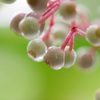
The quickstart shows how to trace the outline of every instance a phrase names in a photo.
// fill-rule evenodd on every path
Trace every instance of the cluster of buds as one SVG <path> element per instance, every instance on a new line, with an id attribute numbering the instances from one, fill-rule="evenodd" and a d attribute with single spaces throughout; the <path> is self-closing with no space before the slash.
<path id="1" fill-rule="evenodd" d="M 92 24 L 89 19 L 88 12 L 78 5 L 77 5 L 75 0 L 26 0 L 26 1 L 29 6 L 33 11 L 29 13 L 20 13 L 13 17 L 13 18 L 10 23 L 10 26 L 12 30 L 13 31 L 18 35 L 30 40 L 27 47 L 27 52 L 29 57 L 33 60 L 38 62 L 43 61 L 53 69 L 58 70 L 62 68 L 69 68 L 75 64 L 75 63 L 77 59 L 77 63 L 80 67 L 85 69 L 90 68 L 94 65 L 95 62 L 97 57 L 96 52 L 100 45 L 100 26 L 97 24 Z M 82 36 L 92 45 L 90 48 L 82 47 L 78 49 L 75 53 L 74 46 L 74 39 L 77 34 L 81 35 Z M 1 0 L 1 2 L 10 3 L 14 2 L 16 0 Z"/>

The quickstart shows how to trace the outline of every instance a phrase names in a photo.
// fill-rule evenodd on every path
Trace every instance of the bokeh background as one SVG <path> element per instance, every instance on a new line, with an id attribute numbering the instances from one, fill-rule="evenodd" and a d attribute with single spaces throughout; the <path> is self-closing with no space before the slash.
<path id="1" fill-rule="evenodd" d="M 19 37 L 12 32 L 8 26 L 11 18 L 15 13 L 23 11 L 27 12 L 31 10 L 26 6 L 22 5 L 26 5 L 25 0 L 20 1 L 20 0 L 15 3 L 10 5 L 6 5 L 0 4 L 0 100 L 94 100 L 94 97 L 96 90 L 100 89 L 100 63 L 97 65 L 95 70 L 87 72 L 79 69 L 76 65 L 71 68 L 67 69 L 62 69 L 58 71 L 53 70 L 43 62 L 40 63 L 34 62 L 27 56 L 26 49 L 27 45 L 29 41 L 21 37 Z M 91 16 L 91 20 L 93 20 L 96 16 L 100 17 L 100 12 L 99 8 L 100 4 L 100 0 L 77 0 L 77 3 L 85 4 L 90 10 Z M 75 40 L 75 50 L 79 47 L 81 46 L 90 45 L 85 39 L 80 37 Z"/>

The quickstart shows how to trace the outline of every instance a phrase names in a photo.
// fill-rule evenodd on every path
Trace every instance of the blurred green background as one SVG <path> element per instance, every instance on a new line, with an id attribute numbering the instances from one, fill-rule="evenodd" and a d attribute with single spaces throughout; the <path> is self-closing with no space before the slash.
<path id="1" fill-rule="evenodd" d="M 43 62 L 39 63 L 34 62 L 27 56 L 26 49 L 28 42 L 29 41 L 25 39 L 14 34 L 9 28 L 5 27 L 1 28 L 0 26 L 0 100 L 94 100 L 94 96 L 96 89 L 97 91 L 100 87 L 100 63 L 94 71 L 88 73 L 78 69 L 77 66 L 73 66 L 72 68 L 68 69 L 62 69 L 58 71 L 53 70 L 49 67 Z M 95 18 L 97 14 L 97 9 L 100 5 L 100 0 L 77 0 L 78 3 L 84 4 L 90 8 L 92 16 L 91 19 Z M 87 41 L 83 38 L 77 38 L 75 42 L 75 49 L 76 49 L 81 46 L 88 45 Z"/>

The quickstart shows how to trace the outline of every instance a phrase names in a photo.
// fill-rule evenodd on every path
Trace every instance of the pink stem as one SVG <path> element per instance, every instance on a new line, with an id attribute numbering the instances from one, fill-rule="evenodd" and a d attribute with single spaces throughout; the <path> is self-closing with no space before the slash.
<path id="1" fill-rule="evenodd" d="M 63 50 L 64 50 L 69 41 L 73 35 L 76 31 L 76 29 L 72 28 L 74 29 L 71 29 L 67 36 L 62 44 L 60 48 Z"/>
<path id="2" fill-rule="evenodd" d="M 45 34 L 42 39 L 44 41 L 48 39 L 49 37 L 49 35 L 51 31 L 51 27 L 48 27 L 48 28 Z"/>
<path id="3" fill-rule="evenodd" d="M 42 39 L 44 41 L 48 39 L 51 31 L 51 29 L 54 24 L 54 15 L 52 15 L 50 21 L 49 26 L 45 34 Z"/>
<path id="4" fill-rule="evenodd" d="M 78 28 L 77 27 L 77 31 L 81 36 L 86 37 L 86 33 Z"/>
<path id="5" fill-rule="evenodd" d="M 43 16 L 41 16 L 38 22 L 41 24 L 41 23 L 46 22 L 44 21 L 57 11 L 59 7 L 58 4 L 56 5 L 48 12 Z"/>
<path id="6" fill-rule="evenodd" d="M 69 51 L 73 51 L 72 50 L 74 47 L 74 34 L 73 34 L 70 40 L 70 44 Z"/>
<path id="7" fill-rule="evenodd" d="M 48 0 L 48 5 L 47 6 L 48 8 L 55 4 L 57 1 L 58 0 Z"/>
<path id="8" fill-rule="evenodd" d="M 51 28 L 54 24 L 54 13 L 51 17 L 49 25 Z"/>
<path id="9" fill-rule="evenodd" d="M 47 10 L 41 15 L 43 16 L 47 14 L 47 13 L 57 5 L 57 2 L 49 6 Z"/>

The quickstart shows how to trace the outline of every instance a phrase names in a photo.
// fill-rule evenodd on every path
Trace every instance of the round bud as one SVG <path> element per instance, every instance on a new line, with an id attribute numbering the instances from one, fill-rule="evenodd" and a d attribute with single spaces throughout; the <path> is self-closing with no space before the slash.
<path id="1" fill-rule="evenodd" d="M 16 33 L 20 35 L 21 35 L 21 32 L 18 25 L 19 25 L 19 22 L 25 17 L 25 13 L 20 13 L 15 16 L 13 18 L 10 23 L 10 28 Z"/>
<path id="2" fill-rule="evenodd" d="M 68 68 L 74 65 L 76 60 L 76 54 L 74 50 L 70 51 L 68 46 L 66 46 L 65 50 L 64 48 L 65 56 L 65 61 L 64 68 Z"/>
<path id="3" fill-rule="evenodd" d="M 49 47 L 45 55 L 44 54 L 44 59 L 45 63 L 49 65 L 52 69 L 57 70 L 61 69 L 64 65 L 64 58 L 65 56 L 64 51 L 63 51 L 59 48 L 54 46 L 50 46 L 52 47 Z"/>
<path id="4" fill-rule="evenodd" d="M 27 17 L 32 17 L 37 19 L 37 20 L 41 17 L 39 15 L 34 12 L 31 12 L 27 14 Z M 45 26 L 45 22 L 41 24 L 40 27 L 40 35 L 44 30 Z"/>
<path id="5" fill-rule="evenodd" d="M 36 18 L 32 17 L 25 17 L 24 20 L 23 18 L 19 24 L 19 28 L 22 33 L 23 36 L 28 39 L 32 39 L 37 37 L 38 35 L 39 37 L 39 31 L 40 33 L 39 27 L 40 27 L 38 22 Z"/>
<path id="6" fill-rule="evenodd" d="M 92 25 L 88 27 L 86 33 L 88 42 L 92 44 L 94 46 L 100 46 L 100 27 L 97 25 Z"/>
<path id="7" fill-rule="evenodd" d="M 65 19 L 71 19 L 75 18 L 76 14 L 76 7 L 75 2 L 71 1 L 62 1 L 62 2 L 59 9 L 60 15 Z"/>
<path id="8" fill-rule="evenodd" d="M 27 48 L 27 52 L 29 57 L 35 61 L 37 61 L 38 62 L 43 60 L 43 57 L 47 49 L 47 48 L 44 42 L 40 39 L 33 39 L 35 40 L 31 40 L 28 45 Z"/>
<path id="9" fill-rule="evenodd" d="M 78 49 L 77 52 L 77 64 L 78 64 L 80 68 L 85 69 L 89 69 L 94 67 L 96 61 L 96 57 L 97 57 L 95 52 L 93 52 L 91 48 L 82 47 Z"/>
<path id="10" fill-rule="evenodd" d="M 0 2 L 8 4 L 14 3 L 16 0 L 0 0 Z"/>
<path id="11" fill-rule="evenodd" d="M 47 4 L 48 0 L 27 0 L 27 2 L 32 9 L 37 13 L 40 14 L 44 12 L 47 8 Z"/>
<path id="12" fill-rule="evenodd" d="M 53 45 L 53 39 L 50 37 L 43 42 L 46 44 L 47 48 L 48 48 Z"/>
<path id="13" fill-rule="evenodd" d="M 58 22 L 56 23 L 52 26 L 51 33 L 52 37 L 57 40 L 64 40 L 66 36 L 68 31 L 69 31 L 67 24 L 62 22 Z"/>
<path id="14" fill-rule="evenodd" d="M 55 23 L 52 27 L 51 32 L 51 37 L 53 38 L 55 46 L 57 44 L 60 44 L 61 45 L 67 34 L 69 30 L 69 28 L 67 24 L 63 22 L 59 22 Z"/>
<path id="15" fill-rule="evenodd" d="M 95 100 L 100 100 L 100 90 L 98 90 L 95 95 Z"/>

